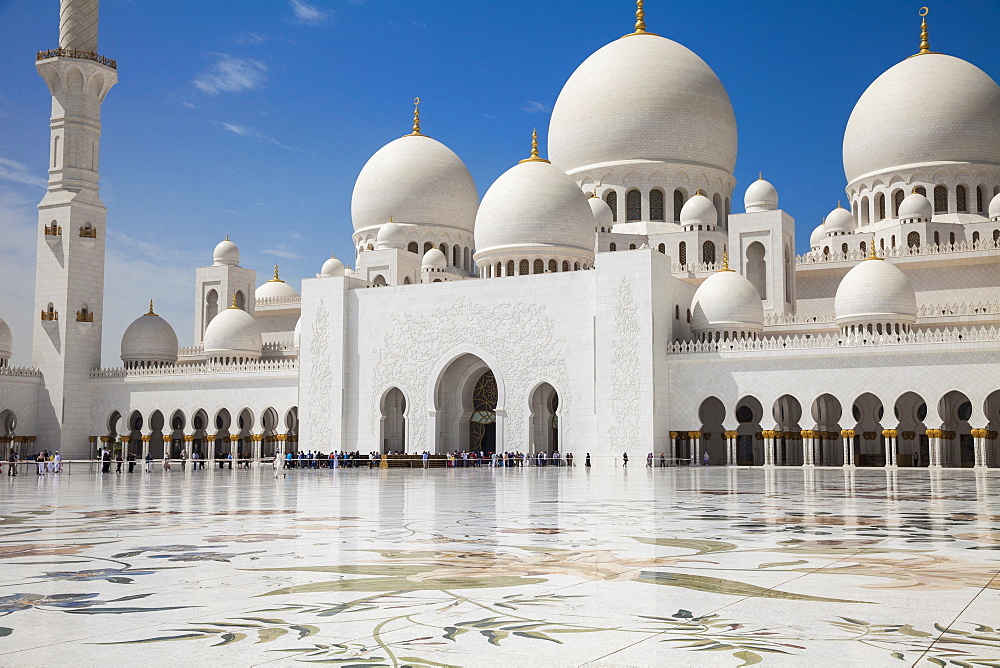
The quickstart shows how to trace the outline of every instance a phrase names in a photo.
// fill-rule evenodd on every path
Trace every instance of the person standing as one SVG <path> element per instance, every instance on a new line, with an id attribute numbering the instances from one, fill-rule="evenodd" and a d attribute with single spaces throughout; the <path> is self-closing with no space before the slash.
<path id="1" fill-rule="evenodd" d="M 659 465 L 660 467 L 664 467 L 666 466 L 666 462 L 665 455 L 664 453 L 660 453 L 659 461 Z"/>
<path id="2" fill-rule="evenodd" d="M 652 467 L 653 465 L 653 453 L 649 452 L 647 456 L 647 462 L 646 466 L 648 467 Z"/>
<path id="3" fill-rule="evenodd" d="M 185 471 L 186 465 L 186 461 L 187 457 L 186 454 L 186 450 L 182 448 L 180 454 L 180 467 L 182 471 Z"/>
<path id="4" fill-rule="evenodd" d="M 145 473 L 151 473 L 152 469 L 153 459 L 151 453 L 146 452 L 145 461 Z"/>
<path id="5" fill-rule="evenodd" d="M 17 466 L 18 456 L 15 450 L 12 447 L 9 452 L 8 461 L 9 466 L 8 471 L 8 476 L 17 476 Z"/>
<path id="6" fill-rule="evenodd" d="M 61 473 L 61 465 L 62 459 L 59 451 L 56 451 L 53 458 L 53 469 L 55 473 Z"/>
<path id="7" fill-rule="evenodd" d="M 708 450 L 706 450 L 703 455 L 703 465 L 707 467 L 708 465 L 709 467 L 709 455 L 707 451 Z"/>
<path id="8" fill-rule="evenodd" d="M 169 456 L 165 454 L 162 461 L 162 471 L 166 472 L 171 470 L 170 460 Z"/>
<path id="9" fill-rule="evenodd" d="M 111 457 L 109 449 L 106 447 L 101 451 L 102 473 L 110 473 Z"/>
<path id="10" fill-rule="evenodd" d="M 589 452 L 586 454 L 585 463 L 585 467 L 589 468 L 590 466 L 591 468 L 591 456 Z"/>
<path id="11" fill-rule="evenodd" d="M 123 455 L 121 450 L 117 450 L 119 451 L 115 454 L 116 466 L 116 473 L 121 473 L 122 471 L 123 459 Z"/>
<path id="12" fill-rule="evenodd" d="M 45 463 L 45 457 L 43 453 L 39 452 L 35 459 L 37 466 L 37 475 L 41 475 L 44 473 Z"/>
<path id="13" fill-rule="evenodd" d="M 572 452 L 570 452 L 566 454 L 566 464 L 569 468 L 573 466 L 573 460 L 574 458 Z"/>
<path id="14" fill-rule="evenodd" d="M 126 454 L 126 459 L 128 466 L 128 473 L 133 473 L 135 465 L 136 458 L 134 453 L 130 450 Z"/>
<path id="15" fill-rule="evenodd" d="M 623 468 L 627 467 L 628 461 L 628 456 L 627 452 L 623 452 Z"/>

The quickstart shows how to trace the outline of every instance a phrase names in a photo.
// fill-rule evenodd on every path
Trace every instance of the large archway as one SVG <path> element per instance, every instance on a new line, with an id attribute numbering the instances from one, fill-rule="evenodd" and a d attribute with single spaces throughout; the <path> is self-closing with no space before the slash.
<path id="1" fill-rule="evenodd" d="M 896 463 L 900 466 L 918 466 L 927 467 L 929 463 L 929 441 L 926 434 L 927 428 L 924 422 L 927 414 L 927 407 L 923 398 L 917 393 L 910 391 L 901 395 L 896 401 L 894 407 L 894 416 L 897 421 L 896 427 L 897 433 L 897 454 Z"/>
<path id="2" fill-rule="evenodd" d="M 532 393 L 530 399 L 530 412 L 531 438 L 530 445 L 532 455 L 539 452 L 552 453 L 560 449 L 558 412 L 559 402 L 558 394 L 554 387 L 547 382 L 542 382 Z"/>
<path id="3" fill-rule="evenodd" d="M 814 444 L 814 464 L 821 466 L 839 466 L 844 464 L 842 443 L 840 420 L 842 416 L 842 408 L 839 400 L 828 392 L 816 398 L 813 402 L 810 410 L 814 423 L 813 430 L 817 432 Z"/>
<path id="4" fill-rule="evenodd" d="M 405 396 L 399 388 L 393 387 L 385 393 L 380 404 L 380 445 L 382 454 L 393 453 L 402 454 L 406 453 L 406 414 L 407 402 Z"/>
<path id="5" fill-rule="evenodd" d="M 953 390 L 943 395 L 938 404 L 938 415 L 943 419 L 939 428 L 944 432 L 941 442 L 941 464 L 945 467 L 973 467 L 975 462 L 974 440 L 971 434 L 972 427 L 969 422 L 973 412 L 972 405 L 967 395 L 957 390 Z"/>
<path id="6" fill-rule="evenodd" d="M 502 430 L 503 410 L 501 385 L 492 368 L 480 356 L 470 353 L 465 353 L 452 360 L 439 375 L 435 388 L 433 405 L 435 412 L 434 447 L 436 453 L 460 451 L 482 451 L 486 453 L 501 451 L 503 447 Z"/>
<path id="7" fill-rule="evenodd" d="M 164 459 L 165 453 L 163 429 L 165 425 L 165 420 L 161 410 L 156 410 L 150 415 L 149 422 L 149 427 L 151 431 L 148 450 L 154 459 Z"/>
<path id="8" fill-rule="evenodd" d="M 747 395 L 738 401 L 734 412 L 738 425 L 737 432 L 737 464 L 742 466 L 763 465 L 764 461 L 763 444 L 760 435 L 762 430 L 763 408 L 760 402 L 756 397 Z"/>
<path id="9" fill-rule="evenodd" d="M 852 406 L 852 416 L 855 421 L 854 432 L 855 464 L 860 467 L 880 467 L 885 465 L 886 454 L 885 439 L 882 434 L 884 410 L 881 400 L 873 394 L 866 392 L 855 399 Z"/>
<path id="10" fill-rule="evenodd" d="M 801 404 L 793 395 L 785 394 L 778 398 L 772 406 L 772 416 L 776 424 L 775 430 L 781 434 L 775 439 L 776 454 L 774 464 L 779 465 L 800 465 L 804 463 L 803 458 L 800 421 L 802 414 Z"/>
<path id="11" fill-rule="evenodd" d="M 726 465 L 726 443 L 724 435 L 724 424 L 726 416 L 725 405 L 716 397 L 712 396 L 705 399 L 701 404 L 699 408 L 700 431 L 702 435 L 702 448 L 697 456 L 702 461 L 692 461 L 693 465 L 701 465 L 704 460 L 704 454 L 708 452 L 710 465 Z"/>

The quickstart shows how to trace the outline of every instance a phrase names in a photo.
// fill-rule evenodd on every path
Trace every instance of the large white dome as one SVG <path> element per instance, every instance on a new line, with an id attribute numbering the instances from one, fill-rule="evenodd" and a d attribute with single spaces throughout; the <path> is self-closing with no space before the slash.
<path id="1" fill-rule="evenodd" d="M 876 257 L 864 260 L 850 270 L 841 281 L 835 294 L 835 314 L 837 323 L 843 328 L 855 325 L 888 323 L 909 325 L 916 321 L 916 302 L 914 290 L 905 274 L 893 264 Z"/>
<path id="2" fill-rule="evenodd" d="M 178 340 L 175 332 L 170 324 L 163 318 L 153 312 L 152 302 L 149 312 L 134 320 L 125 331 L 121 340 L 121 360 L 127 364 L 139 362 L 154 363 L 175 363 L 178 358 Z"/>
<path id="3" fill-rule="evenodd" d="M 825 223 L 820 223 L 813 231 L 810 236 L 810 245 L 811 249 L 817 249 L 821 246 L 824 239 L 826 238 L 827 234 L 825 227 Z"/>
<path id="4" fill-rule="evenodd" d="M 257 288 L 255 292 L 255 300 L 265 299 L 280 300 L 293 300 L 299 297 L 299 293 L 290 285 L 279 278 L 278 267 L 276 264 L 273 278 Z"/>
<path id="5" fill-rule="evenodd" d="M 501 254 L 540 253 L 556 254 L 562 251 L 592 261 L 595 241 L 594 217 L 585 195 L 573 180 L 557 167 L 544 160 L 527 160 L 515 165 L 496 180 L 485 194 L 476 219 L 475 234 L 476 258 Z"/>
<path id="6" fill-rule="evenodd" d="M 478 205 L 478 192 L 467 167 L 453 151 L 434 139 L 421 135 L 407 135 L 387 144 L 371 157 L 360 172 L 354 187 L 351 206 L 354 231 L 383 225 L 392 217 L 397 223 L 454 227 L 472 233 Z"/>
<path id="7" fill-rule="evenodd" d="M 13 340 L 11 330 L 5 321 L 0 317 L 0 360 L 6 360 L 11 357 L 13 348 Z"/>
<path id="8" fill-rule="evenodd" d="M 764 312 L 759 293 L 750 281 L 740 274 L 727 268 L 710 275 L 696 290 L 691 306 L 691 331 L 696 334 L 707 332 L 716 332 L 759 333 L 763 331 Z"/>
<path id="9" fill-rule="evenodd" d="M 235 306 L 222 311 L 211 321 L 206 329 L 204 339 L 204 350 L 207 357 L 239 357 L 257 359 L 261 356 L 263 343 L 260 327 L 252 315 Z"/>
<path id="10" fill-rule="evenodd" d="M 1000 86 L 979 68 L 959 58 L 942 54 L 926 54 L 906 59 L 885 72 L 872 83 L 857 102 L 847 124 L 843 145 L 843 159 L 846 178 L 849 183 L 865 175 L 905 166 L 941 162 L 963 162 L 1000 165 Z"/>
<path id="11" fill-rule="evenodd" d="M 626 160 L 646 160 L 714 167 L 731 174 L 735 165 L 737 152 L 737 129 L 733 109 L 723 85 L 709 66 L 689 49 L 668 39 L 647 33 L 629 36 L 608 44 L 587 58 L 570 77 L 560 93 L 552 112 L 549 133 L 549 152 L 552 162 L 568 173 L 590 166 Z"/>

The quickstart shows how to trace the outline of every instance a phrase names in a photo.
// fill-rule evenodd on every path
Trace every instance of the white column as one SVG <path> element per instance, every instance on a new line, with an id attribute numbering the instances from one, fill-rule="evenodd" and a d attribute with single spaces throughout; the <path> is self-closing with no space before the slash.
<path id="1" fill-rule="evenodd" d="M 986 437 L 989 432 L 985 429 L 974 429 L 970 432 L 974 439 L 974 468 L 979 469 L 987 468 L 986 453 Z"/>
<path id="2" fill-rule="evenodd" d="M 803 466 L 810 467 L 815 465 L 814 456 L 815 458 L 815 436 L 816 432 L 811 430 L 805 430 L 801 432 L 802 438 Z"/>
<path id="3" fill-rule="evenodd" d="M 668 465 L 672 467 L 677 465 L 676 459 L 677 453 L 677 447 L 678 432 L 672 430 L 669 434 L 669 440 L 667 457 L 668 459 Z"/>
<path id="4" fill-rule="evenodd" d="M 882 434 L 885 439 L 885 461 L 884 466 L 887 468 L 895 468 L 897 460 L 897 430 L 893 429 L 882 430 Z"/>
<path id="5" fill-rule="evenodd" d="M 736 452 L 737 431 L 726 431 L 724 433 L 726 444 L 726 466 L 733 466 L 737 465 Z"/>
<path id="6" fill-rule="evenodd" d="M 929 441 L 929 456 L 930 460 L 929 465 L 930 468 L 942 468 L 942 444 L 941 442 L 943 431 L 938 429 L 930 429 L 926 431 Z"/>
<path id="7" fill-rule="evenodd" d="M 854 457 L 854 446 L 853 441 L 855 434 L 855 430 L 842 430 L 841 434 L 843 438 L 843 456 L 844 466 L 853 467 L 855 466 Z"/>
<path id="8" fill-rule="evenodd" d="M 771 430 L 762 431 L 762 435 L 764 444 L 764 466 L 769 467 L 773 467 L 775 462 L 775 432 Z"/>
<path id="9" fill-rule="evenodd" d="M 700 466 L 701 462 L 701 431 L 692 431 L 688 432 L 691 454 L 691 466 Z"/>

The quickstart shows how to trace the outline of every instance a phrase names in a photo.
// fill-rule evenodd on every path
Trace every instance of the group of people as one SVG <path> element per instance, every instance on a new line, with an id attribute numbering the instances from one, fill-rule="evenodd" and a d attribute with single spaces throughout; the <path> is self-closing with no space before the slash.
<path id="1" fill-rule="evenodd" d="M 42 450 L 31 458 L 37 464 L 37 475 L 41 476 L 48 473 L 60 473 L 62 470 L 62 459 L 59 451 L 51 452 L 47 450 Z M 11 448 L 7 457 L 8 469 L 8 476 L 17 476 L 17 467 L 20 457 L 15 450 Z M 2 472 L 2 462 L 0 462 L 0 472 Z"/>
<path id="2" fill-rule="evenodd" d="M 316 452 L 310 451 L 295 453 L 289 452 L 285 454 L 284 468 L 288 469 L 303 468 L 358 468 L 366 465 L 370 468 L 374 468 L 379 465 L 381 455 L 375 451 L 364 455 L 358 451 L 350 452 L 333 451 L 329 453 Z"/>

